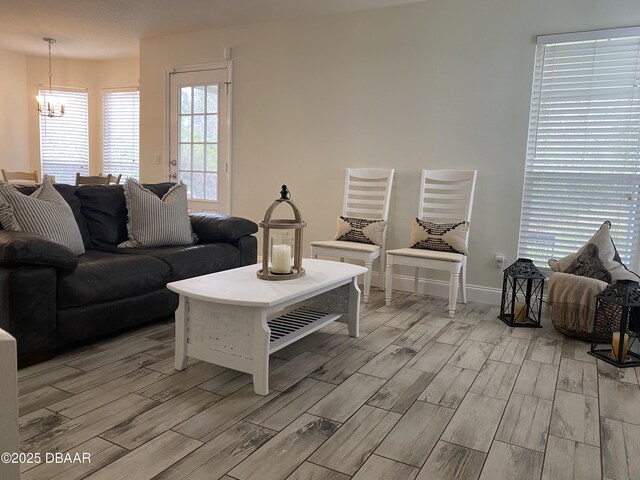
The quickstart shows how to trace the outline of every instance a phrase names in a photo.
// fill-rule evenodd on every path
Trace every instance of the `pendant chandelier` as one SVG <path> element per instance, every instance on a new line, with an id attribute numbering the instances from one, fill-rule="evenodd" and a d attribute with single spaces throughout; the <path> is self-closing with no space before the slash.
<path id="1" fill-rule="evenodd" d="M 51 58 L 51 50 L 52 44 L 56 43 L 56 40 L 52 38 L 44 38 L 42 39 L 48 43 L 48 79 L 49 81 L 48 90 L 42 90 L 42 93 L 36 97 L 38 105 L 37 108 L 40 115 L 42 116 L 51 118 L 64 116 L 65 111 L 65 107 L 63 103 L 52 95 L 52 81 Z"/>

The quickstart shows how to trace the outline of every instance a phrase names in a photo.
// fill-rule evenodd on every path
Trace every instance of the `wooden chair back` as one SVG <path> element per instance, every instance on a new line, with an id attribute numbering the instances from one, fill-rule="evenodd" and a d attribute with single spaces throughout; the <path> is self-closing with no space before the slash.
<path id="1" fill-rule="evenodd" d="M 394 173 L 394 169 L 362 168 L 347 168 L 346 173 L 342 216 L 388 220 L 391 190 Z"/>
<path id="2" fill-rule="evenodd" d="M 11 172 L 1 169 L 2 179 L 6 182 L 24 181 L 38 183 L 38 175 L 37 171 L 29 172 Z"/>
<path id="3" fill-rule="evenodd" d="M 84 176 L 79 173 L 76 173 L 76 179 L 75 186 L 82 185 L 108 185 L 111 181 L 112 177 L 111 174 L 104 176 Z"/>
<path id="4" fill-rule="evenodd" d="M 110 183 L 115 184 L 120 184 L 122 174 L 116 175 L 110 174 L 111 178 Z"/>
<path id="5" fill-rule="evenodd" d="M 421 219 L 439 223 L 470 221 L 471 217 L 476 181 L 477 171 L 453 170 L 431 170 L 423 169 L 422 176 L 418 216 Z"/>

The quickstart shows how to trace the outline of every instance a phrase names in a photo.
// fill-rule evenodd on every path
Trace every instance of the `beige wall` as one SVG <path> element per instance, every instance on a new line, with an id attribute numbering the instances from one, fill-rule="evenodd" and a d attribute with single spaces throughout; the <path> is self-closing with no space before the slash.
<path id="1" fill-rule="evenodd" d="M 114 60 L 96 61 L 56 58 L 55 53 L 52 64 L 53 80 L 53 86 L 78 87 L 87 88 L 89 95 L 89 143 L 90 173 L 97 174 L 102 171 L 102 92 L 104 88 L 127 87 L 138 85 L 138 58 L 131 58 Z M 30 168 L 40 171 L 39 128 L 39 118 L 35 111 L 36 106 L 35 99 L 39 86 L 48 84 L 48 57 L 41 57 L 29 56 L 26 61 L 27 67 L 27 90 L 29 109 L 28 121 L 29 141 L 29 160 Z"/>
<path id="2" fill-rule="evenodd" d="M 27 114 L 27 75 L 26 56 L 5 50 L 0 50 L 0 64 L 2 68 L 2 74 L 0 74 L 0 119 L 0 168 L 11 171 L 24 171 L 29 169 L 28 151 Z"/>
<path id="3" fill-rule="evenodd" d="M 634 25 L 640 23 L 640 5 L 637 0 L 598 1 L 594 0 L 432 0 L 409 5 L 345 14 L 296 23 L 269 24 L 143 39 L 140 46 L 141 113 L 141 173 L 144 181 L 163 181 L 165 170 L 152 164 L 154 152 L 165 153 L 164 76 L 166 67 L 221 61 L 224 47 L 233 47 L 233 115 L 232 212 L 258 221 L 284 182 L 288 184 L 308 223 L 304 240 L 327 239 L 335 230 L 335 219 L 341 208 L 344 169 L 348 166 L 396 167 L 388 245 L 392 248 L 408 245 L 410 219 L 416 212 L 421 168 L 476 168 L 479 172 L 470 240 L 469 284 L 493 288 L 500 287 L 501 272 L 493 267 L 493 252 L 505 253 L 509 262 L 516 256 L 531 84 L 536 35 Z"/>

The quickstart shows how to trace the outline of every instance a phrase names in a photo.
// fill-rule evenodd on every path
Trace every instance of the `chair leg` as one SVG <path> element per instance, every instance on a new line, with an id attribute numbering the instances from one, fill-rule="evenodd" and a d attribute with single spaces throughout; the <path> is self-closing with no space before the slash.
<path id="1" fill-rule="evenodd" d="M 453 319 L 455 314 L 456 305 L 458 292 L 459 280 L 459 270 L 451 271 L 450 275 L 449 296 L 449 318 Z"/>
<path id="2" fill-rule="evenodd" d="M 466 280 L 466 275 L 467 271 L 466 264 L 466 257 L 462 262 L 460 279 L 461 293 L 461 300 L 463 304 L 467 303 Z"/>
<path id="3" fill-rule="evenodd" d="M 418 267 L 415 268 L 414 277 L 414 293 L 418 294 L 419 282 L 420 268 Z"/>
<path id="4" fill-rule="evenodd" d="M 388 256 L 387 258 L 386 272 L 385 279 L 385 302 L 386 306 L 390 306 L 391 302 L 392 293 L 393 271 L 393 261 L 390 261 Z"/>
<path id="5" fill-rule="evenodd" d="M 385 255 L 386 254 L 382 253 L 379 258 L 379 272 L 378 285 L 381 289 L 385 288 L 385 265 L 384 258 L 385 260 Z"/>
<path id="6" fill-rule="evenodd" d="M 364 303 L 368 303 L 371 283 L 372 273 L 372 266 L 373 266 L 372 262 L 367 262 L 366 261 L 365 266 L 367 268 L 367 272 L 365 273 L 364 280 Z"/>
<path id="7" fill-rule="evenodd" d="M 317 252 L 312 245 L 311 250 L 311 258 L 316 259 L 318 258 L 318 256 Z"/>

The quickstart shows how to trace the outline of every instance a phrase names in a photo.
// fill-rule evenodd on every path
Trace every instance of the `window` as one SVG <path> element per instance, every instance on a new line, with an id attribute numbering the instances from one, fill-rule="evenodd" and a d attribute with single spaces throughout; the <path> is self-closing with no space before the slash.
<path id="1" fill-rule="evenodd" d="M 548 258 L 559 258 L 576 251 L 591 237 L 605 220 L 611 220 L 613 238 L 622 260 L 632 268 L 637 267 L 639 258 L 640 228 L 640 27 L 614 30 L 538 37 L 533 83 L 518 256 L 531 258 L 539 265 L 545 265 Z"/>
<path id="2" fill-rule="evenodd" d="M 75 184 L 75 177 L 77 172 L 87 175 L 88 170 L 89 154 L 88 125 L 88 95 L 86 90 L 72 89 L 63 89 L 59 87 L 51 93 L 65 105 L 65 113 L 62 117 L 56 118 L 40 117 L 40 151 L 41 165 L 43 174 L 54 175 L 57 183 Z M 44 91 L 40 89 L 39 94 L 44 96 Z"/>
<path id="3" fill-rule="evenodd" d="M 123 179 L 130 177 L 139 178 L 139 90 L 135 89 L 124 89 L 110 90 L 103 93 L 103 168 L 104 174 L 122 175 Z"/>

